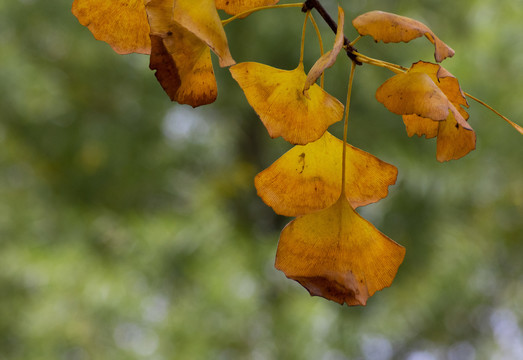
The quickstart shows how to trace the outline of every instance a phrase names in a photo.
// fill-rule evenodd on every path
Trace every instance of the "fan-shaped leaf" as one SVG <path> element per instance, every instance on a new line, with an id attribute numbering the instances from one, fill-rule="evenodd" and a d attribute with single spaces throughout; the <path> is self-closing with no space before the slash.
<path id="1" fill-rule="evenodd" d="M 106 42 L 112 47 L 114 51 L 120 54 L 137 53 L 150 54 L 151 48 L 149 33 L 149 28 L 143 0 L 74 0 L 72 7 L 72 13 L 76 16 L 80 23 L 88 28 L 96 39 Z"/>
<path id="2" fill-rule="evenodd" d="M 224 67 L 232 65 L 235 63 L 230 53 L 225 33 L 216 9 L 215 0 L 176 0 L 174 3 L 174 20 L 182 26 L 194 34 L 211 48 L 214 53 L 218 55 L 220 66 Z"/>
<path id="3" fill-rule="evenodd" d="M 373 37 L 375 41 L 383 41 L 384 43 L 395 42 L 408 42 L 423 35 L 435 45 L 435 58 L 437 62 L 442 62 L 445 58 L 454 56 L 454 50 L 443 42 L 424 24 L 416 20 L 406 17 L 390 13 L 379 11 L 371 11 L 355 18 L 352 23 L 360 35 L 369 35 Z"/>
<path id="4" fill-rule="evenodd" d="M 311 295 L 323 297 L 341 304 L 356 305 L 365 305 L 368 298 L 377 291 L 390 286 L 405 255 L 404 248 L 380 232 L 370 223 L 356 213 L 345 198 L 340 198 L 335 204 L 324 210 L 296 218 L 283 229 L 278 246 L 275 267 L 284 272 L 287 277 L 297 281 L 308 290 Z"/>
<path id="5" fill-rule="evenodd" d="M 342 158 L 343 142 L 332 135 L 327 131 L 321 138 L 304 146 L 295 146 L 276 161 L 268 168 L 257 175 L 255 179 L 255 185 L 261 199 L 278 214 L 286 216 L 298 216 L 324 209 L 334 204 L 341 194 Z M 397 170 L 394 166 L 382 161 L 370 154 L 347 144 L 346 153 L 345 186 L 347 198 L 353 207 L 363 206 L 380 200 L 388 195 L 388 186 L 395 183 L 397 175 Z"/>
<path id="6" fill-rule="evenodd" d="M 230 68 L 230 72 L 244 92 L 249 103 L 260 117 L 272 138 L 281 136 L 290 143 L 297 144 L 306 144 L 321 137 L 330 125 L 340 120 L 343 115 L 343 106 L 338 100 L 327 93 L 315 84 L 310 87 L 307 98 L 302 91 L 306 78 L 302 65 L 291 71 L 277 69 L 260 63 L 249 62 L 238 64 Z"/>

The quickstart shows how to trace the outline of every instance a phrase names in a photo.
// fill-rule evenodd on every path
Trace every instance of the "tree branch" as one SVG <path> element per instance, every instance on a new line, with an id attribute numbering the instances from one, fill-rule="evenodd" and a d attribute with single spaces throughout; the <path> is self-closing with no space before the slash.
<path id="1" fill-rule="evenodd" d="M 330 15 L 320 3 L 319 0 L 306 0 L 303 4 L 302 11 L 306 12 L 315 8 L 320 15 L 329 26 L 335 34 L 337 31 L 337 24 Z M 363 64 L 359 61 L 354 53 L 356 49 L 350 45 L 350 41 L 344 36 L 344 44 L 346 47 L 346 52 L 348 57 L 358 65 L 362 65 Z"/>

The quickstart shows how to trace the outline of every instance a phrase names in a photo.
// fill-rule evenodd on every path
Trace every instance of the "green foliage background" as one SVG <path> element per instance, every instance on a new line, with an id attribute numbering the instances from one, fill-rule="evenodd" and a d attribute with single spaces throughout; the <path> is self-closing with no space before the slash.
<path id="1" fill-rule="evenodd" d="M 472 103 L 470 121 L 478 136 L 477 150 L 461 160 L 443 164 L 435 160 L 435 141 L 407 137 L 400 117 L 390 114 L 374 98 L 375 89 L 391 74 L 386 70 L 365 66 L 357 70 L 351 114 L 349 142 L 399 167 L 400 176 L 388 199 L 361 209 L 361 214 L 408 250 L 393 286 L 376 294 L 365 308 L 348 308 L 313 296 L 272 268 L 279 230 L 290 220 L 276 216 L 256 196 L 252 178 L 290 147 L 285 141 L 271 140 L 226 69 L 216 68 L 220 97 L 215 104 L 195 110 L 170 103 L 148 68 L 148 57 L 137 55 L 119 56 L 89 33 L 70 13 L 71 1 L 15 0 L 0 3 L 0 359 L 159 359 L 398 359 L 421 360 L 523 359 L 523 149 L 520 135 L 493 114 Z M 363 12 L 380 9 L 422 20 L 457 52 L 443 64 L 458 77 L 463 88 L 522 124 L 523 71 L 523 2 L 519 0 L 341 1 L 348 21 Z M 288 69 L 297 66 L 302 15 L 296 8 L 258 13 L 226 27 L 235 61 L 257 61 Z M 358 43 L 359 51 L 406 66 L 420 59 L 431 60 L 432 44 L 420 39 L 408 45 L 376 44 L 366 38 Z M 326 89 L 344 100 L 349 62 L 341 58 L 326 76 Z M 319 53 L 313 31 L 309 28 L 305 59 L 310 67 Z M 335 1 L 325 1 L 325 6 L 335 15 Z M 346 36 L 355 38 L 355 31 L 348 26 Z M 329 47 L 334 37 L 329 34 L 324 40 Z"/>

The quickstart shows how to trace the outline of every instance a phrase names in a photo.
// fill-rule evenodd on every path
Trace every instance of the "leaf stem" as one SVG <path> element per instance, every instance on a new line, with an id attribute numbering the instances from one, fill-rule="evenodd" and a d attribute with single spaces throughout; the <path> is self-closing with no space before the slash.
<path id="1" fill-rule="evenodd" d="M 348 119 L 350 106 L 350 102 L 353 82 L 355 69 L 357 65 L 355 61 L 352 61 L 351 64 L 349 81 L 347 95 L 345 110 L 344 121 L 343 140 L 342 163 L 342 184 L 341 197 L 345 196 L 346 169 L 346 149 L 347 145 L 348 123 Z"/>
<path id="2" fill-rule="evenodd" d="M 493 112 L 507 122 L 513 127 L 521 134 L 523 134 L 523 127 L 513 122 L 504 116 L 487 104 L 481 100 L 465 92 L 464 94 L 468 97 L 482 105 Z"/>
<path id="3" fill-rule="evenodd" d="M 302 7 L 304 5 L 301 3 L 290 3 L 292 4 L 287 4 L 271 5 L 253 8 L 243 12 L 235 15 L 227 19 L 223 20 L 222 21 L 222 25 L 224 26 L 236 19 L 243 18 L 248 15 L 255 12 L 263 10 L 278 8 Z"/>
<path id="4" fill-rule="evenodd" d="M 310 12 L 308 11 L 305 17 L 303 26 L 302 31 L 301 42 L 300 55 L 299 66 L 303 66 L 304 50 L 305 38 L 306 28 L 308 20 L 308 17 Z"/>
<path id="5" fill-rule="evenodd" d="M 322 40 L 321 33 L 315 20 L 310 11 L 307 13 L 309 18 L 315 29 L 318 38 L 320 50 L 320 56 L 323 56 L 324 52 L 323 42 Z M 323 90 L 324 87 L 324 72 L 322 72 L 320 81 L 320 85 Z"/>

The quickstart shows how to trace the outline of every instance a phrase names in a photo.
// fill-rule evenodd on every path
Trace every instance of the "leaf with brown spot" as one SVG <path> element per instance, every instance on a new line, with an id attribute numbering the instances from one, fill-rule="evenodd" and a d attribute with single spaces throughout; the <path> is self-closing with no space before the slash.
<path id="1" fill-rule="evenodd" d="M 307 91 L 313 83 L 317 82 L 316 81 L 326 69 L 330 67 L 335 63 L 337 56 L 342 48 L 344 43 L 344 35 L 343 31 L 344 23 L 344 12 L 342 8 L 338 6 L 338 26 L 336 34 L 335 39 L 334 45 L 332 50 L 322 55 L 316 62 L 310 70 L 307 76 L 304 87 L 303 91 Z"/>
<path id="2" fill-rule="evenodd" d="M 151 48 L 149 33 L 149 28 L 143 0 L 74 0 L 72 7 L 72 13 L 76 16 L 80 23 L 88 28 L 96 39 L 106 42 L 112 47 L 114 51 L 120 54 L 137 53 L 150 54 Z"/>
<path id="3" fill-rule="evenodd" d="M 414 114 L 419 116 L 437 121 L 445 120 L 448 115 L 449 100 L 441 90 L 426 73 L 413 71 L 409 71 L 394 76 L 383 83 L 378 89 L 376 93 L 376 99 L 383 104 L 390 111 L 399 115 L 409 115 Z"/>
<path id="4" fill-rule="evenodd" d="M 342 160 L 342 142 L 327 131 L 321 138 L 304 146 L 295 146 L 277 160 L 268 168 L 258 174 L 255 179 L 255 184 L 258 194 L 267 205 L 271 207 L 278 214 L 286 216 L 298 216 L 324 209 L 334 204 L 341 194 Z M 347 144 L 346 149 L 345 191 L 347 199 L 354 208 L 376 202 L 388 195 L 388 186 L 395 184 L 397 173 L 397 168 L 364 151 Z"/>
<path id="5" fill-rule="evenodd" d="M 315 84 L 310 87 L 307 98 L 302 91 L 306 78 L 302 64 L 295 69 L 290 71 L 277 69 L 260 63 L 248 62 L 238 64 L 230 68 L 230 72 L 244 92 L 249 103 L 257 113 L 267 129 L 269 134 L 273 138 L 281 136 L 287 141 L 293 144 L 306 144 L 321 137 L 330 125 L 341 120 L 343 113 L 343 105 L 336 99 Z"/>
<path id="6" fill-rule="evenodd" d="M 150 68 L 156 71 L 155 76 L 171 99 L 182 104 L 188 104 L 194 107 L 211 103 L 215 101 L 217 94 L 217 87 L 208 46 L 192 33 L 176 23 L 173 17 L 173 0 L 146 0 L 146 7 L 151 29 L 152 49 L 150 63 Z"/>
<path id="7" fill-rule="evenodd" d="M 217 12 L 214 0 L 176 0 L 174 3 L 174 20 L 179 24 L 194 34 L 211 48 L 211 49 L 219 58 L 219 63 L 221 67 L 231 66 L 235 63 L 230 53 L 227 41 L 226 35 Z"/>
<path id="8" fill-rule="evenodd" d="M 377 230 L 373 225 L 356 213 L 344 197 L 340 197 L 336 203 L 327 209 L 299 217 L 288 224 L 282 231 L 278 245 L 275 267 L 284 272 L 287 277 L 298 282 L 307 289 L 312 296 L 321 296 L 340 304 L 357 305 L 366 305 L 367 299 L 377 291 L 390 286 L 405 255 L 405 248 L 395 242 Z"/>
<path id="9" fill-rule="evenodd" d="M 216 8 L 226 11 L 228 14 L 235 15 L 246 11 L 254 8 L 271 5 L 277 4 L 279 0 L 215 0 Z"/>
<path id="10" fill-rule="evenodd" d="M 371 11 L 357 17 L 351 22 L 361 36 L 368 35 L 373 37 L 375 41 L 383 41 L 384 43 L 395 42 L 408 42 L 424 35 L 429 41 L 435 45 L 435 58 L 437 62 L 442 62 L 445 58 L 454 56 L 455 51 L 442 41 L 424 24 L 416 20 L 406 17 L 381 11 Z"/>

